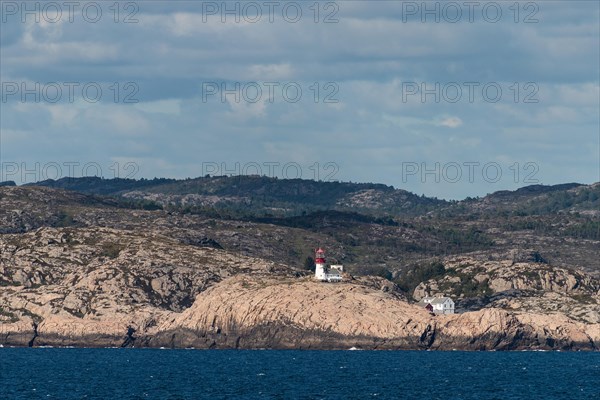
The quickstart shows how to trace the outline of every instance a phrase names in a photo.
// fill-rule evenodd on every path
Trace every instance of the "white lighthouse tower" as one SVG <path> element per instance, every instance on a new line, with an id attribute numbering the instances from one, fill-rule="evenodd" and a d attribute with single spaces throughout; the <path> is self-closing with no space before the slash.
<path id="1" fill-rule="evenodd" d="M 315 253 L 315 279 L 322 281 L 326 280 L 327 279 L 325 262 L 326 263 L 324 250 L 322 248 L 318 248 Z"/>

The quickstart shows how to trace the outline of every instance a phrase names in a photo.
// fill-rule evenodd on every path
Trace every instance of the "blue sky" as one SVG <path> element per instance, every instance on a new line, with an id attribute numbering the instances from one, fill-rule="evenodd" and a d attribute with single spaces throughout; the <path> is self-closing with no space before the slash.
<path id="1" fill-rule="evenodd" d="M 228 2 L 226 14 L 220 2 L 141 1 L 120 3 L 118 15 L 112 2 L 78 3 L 71 16 L 63 2 L 56 2 L 59 8 L 34 2 L 3 2 L 0 37 L 0 78 L 2 85 L 0 132 L 2 177 L 20 182 L 64 175 L 78 176 L 100 170 L 103 176 L 168 177 L 194 177 L 209 173 L 260 172 L 281 177 L 319 178 L 358 182 L 381 182 L 429 196 L 458 199 L 536 183 L 597 182 L 600 171 L 599 3 L 563 1 L 531 2 L 512 2 L 485 2 L 470 10 L 465 2 L 427 2 L 428 14 L 420 2 L 366 1 L 306 2 L 278 2 L 271 10 L 265 2 Z"/>

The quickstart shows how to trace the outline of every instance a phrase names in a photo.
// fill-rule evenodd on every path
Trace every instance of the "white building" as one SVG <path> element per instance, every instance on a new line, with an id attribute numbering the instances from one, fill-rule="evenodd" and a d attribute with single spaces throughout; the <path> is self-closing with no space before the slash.
<path id="1" fill-rule="evenodd" d="M 439 297 L 425 297 L 419 301 L 419 305 L 427 308 L 429 304 L 431 307 L 431 311 L 436 314 L 455 314 L 455 304 L 451 298 L 447 297 L 437 296 Z"/>
<path id="2" fill-rule="evenodd" d="M 343 271 L 343 265 L 332 265 L 329 267 L 326 266 L 325 254 L 323 248 L 318 248 L 315 253 L 315 279 L 320 281 L 327 282 L 339 282 L 343 280 L 341 274 Z"/>

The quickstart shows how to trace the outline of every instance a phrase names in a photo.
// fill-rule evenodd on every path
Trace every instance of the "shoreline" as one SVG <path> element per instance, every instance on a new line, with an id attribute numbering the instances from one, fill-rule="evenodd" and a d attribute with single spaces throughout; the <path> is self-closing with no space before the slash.
<path id="1" fill-rule="evenodd" d="M 82 337 L 77 338 L 43 334 L 35 337 L 35 341 L 27 334 L 7 334 L 3 339 L 0 348 L 125 348 L 179 350 L 255 350 L 328 351 L 440 351 L 444 352 L 459 351 L 469 352 L 496 351 L 518 352 L 522 351 L 541 352 L 600 352 L 600 349 L 594 341 L 585 342 L 547 338 L 541 342 L 539 338 L 524 335 L 520 337 L 490 335 L 476 338 L 454 337 L 438 333 L 436 338 L 428 343 L 427 338 L 411 337 L 387 339 L 371 337 L 347 337 L 338 334 L 322 332 L 304 332 L 300 335 L 296 332 L 287 331 L 278 337 L 268 337 L 262 329 L 256 329 L 253 335 L 239 335 L 235 334 L 213 335 L 203 332 L 192 332 L 187 330 L 175 332 L 162 332 L 152 336 L 124 337 L 113 335 L 93 335 L 94 339 Z"/>
<path id="2" fill-rule="evenodd" d="M 346 348 L 348 349 L 338 348 L 220 348 L 216 347 L 212 348 L 178 347 L 173 348 L 145 346 L 141 347 L 124 347 L 112 346 L 108 347 L 88 346 L 56 346 L 48 345 L 28 347 L 30 346 L 0 345 L 0 349 L 74 349 L 78 350 L 87 349 L 99 349 L 106 350 L 110 349 L 117 350 L 170 350 L 181 351 L 185 350 L 190 351 L 214 351 L 218 352 L 225 351 L 286 351 L 315 352 L 330 351 L 334 352 L 353 351 L 382 352 L 436 352 L 449 353 L 453 352 L 474 353 L 488 353 L 486 352 L 503 353 L 535 352 L 552 353 L 600 353 L 600 349 L 588 349 L 584 348 L 578 349 L 494 349 L 485 350 L 453 349 L 409 349 L 411 348 L 396 349 Z"/>

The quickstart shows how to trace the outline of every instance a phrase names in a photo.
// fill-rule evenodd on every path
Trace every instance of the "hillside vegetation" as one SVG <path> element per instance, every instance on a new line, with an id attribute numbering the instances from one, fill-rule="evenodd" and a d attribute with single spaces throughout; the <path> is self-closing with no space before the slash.
<path id="1" fill-rule="evenodd" d="M 85 178 L 41 182 L 35 185 L 73 190 L 89 195 L 76 198 L 52 214 L 42 209 L 20 214 L 3 225 L 4 232 L 21 231 L 41 226 L 88 226 L 96 224 L 86 216 L 76 217 L 78 211 L 88 215 L 91 209 L 86 205 L 95 205 L 92 214 L 102 213 L 103 224 L 117 228 L 123 227 L 123 209 L 161 210 L 169 217 L 164 219 L 173 235 L 180 236 L 184 226 L 190 231 L 200 230 L 203 236 L 213 238 L 226 247 L 242 253 L 281 261 L 291 265 L 302 265 L 316 243 L 326 245 L 331 258 L 346 264 L 355 273 L 377 272 L 381 276 L 397 276 L 412 263 L 437 257 L 475 252 L 480 259 L 522 258 L 535 251 L 551 264 L 571 268 L 579 268 L 600 276 L 600 184 L 582 185 L 574 183 L 551 186 L 535 185 L 512 191 L 500 191 L 481 198 L 450 202 L 420 196 L 385 185 L 299 180 L 286 180 L 256 176 L 208 177 L 180 180 L 164 179 L 140 180 Z M 133 228 L 146 224 L 148 218 L 138 214 L 125 222 Z M 95 197 L 99 193 L 111 197 Z"/>
<path id="2" fill-rule="evenodd" d="M 599 184 L 528 188 L 457 202 L 428 199 L 386 186 L 275 180 L 249 177 L 241 187 L 234 179 L 209 177 L 195 180 L 114 181 L 94 179 L 48 182 L 25 187 L 10 185 L 0 187 L 0 345 L 36 345 L 216 347 L 341 348 L 360 346 L 367 348 L 512 349 L 529 348 L 592 349 L 600 347 L 598 214 L 595 209 Z M 344 263 L 345 279 L 341 285 L 318 284 L 311 277 L 313 249 L 318 246 L 326 248 L 328 263 Z M 461 315 L 435 318 L 413 303 L 424 295 L 451 295 Z M 79 187 L 81 192 L 47 186 Z"/>

